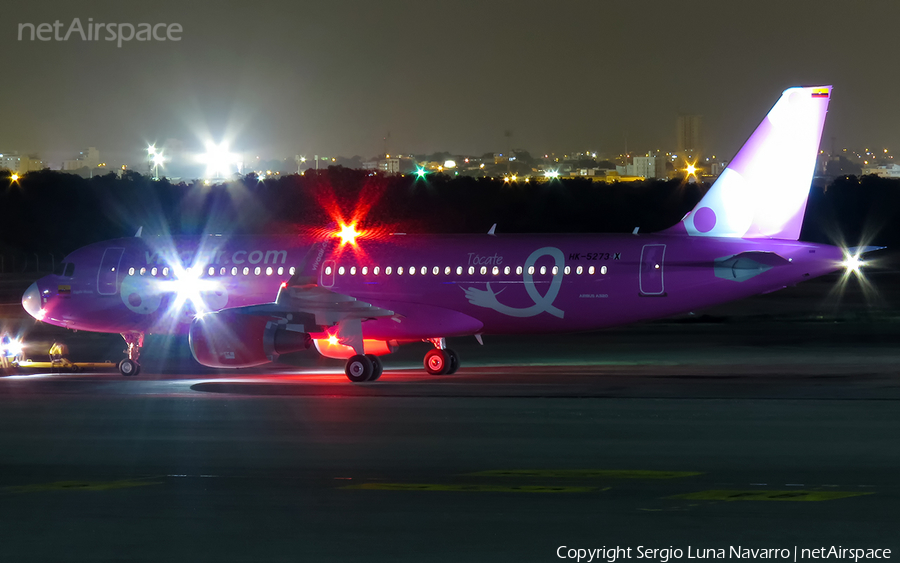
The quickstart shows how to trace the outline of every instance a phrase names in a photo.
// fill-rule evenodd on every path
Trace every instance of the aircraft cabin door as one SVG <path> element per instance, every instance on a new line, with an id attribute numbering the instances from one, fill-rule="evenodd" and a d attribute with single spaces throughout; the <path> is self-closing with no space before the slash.
<path id="1" fill-rule="evenodd" d="M 113 295 L 117 293 L 117 280 L 119 273 L 120 262 L 125 248 L 107 248 L 102 257 L 98 273 L 97 284 L 97 290 L 99 295 Z"/>
<path id="2" fill-rule="evenodd" d="M 662 244 L 649 244 L 643 246 L 640 267 L 639 278 L 640 294 L 643 296 L 664 296 L 664 257 L 666 245 Z"/>
<path id="3" fill-rule="evenodd" d="M 324 287 L 331 287 L 334 285 L 335 263 L 333 260 L 328 260 L 323 263 L 322 269 L 321 280 L 321 285 Z"/>

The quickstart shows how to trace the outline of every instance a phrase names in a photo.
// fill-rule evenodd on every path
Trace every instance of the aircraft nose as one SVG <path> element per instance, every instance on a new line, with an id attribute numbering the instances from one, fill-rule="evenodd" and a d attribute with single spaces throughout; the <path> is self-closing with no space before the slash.
<path id="1" fill-rule="evenodd" d="M 32 283 L 22 296 L 22 305 L 28 314 L 39 320 L 43 320 L 43 313 L 41 305 L 41 295 L 37 283 Z"/>

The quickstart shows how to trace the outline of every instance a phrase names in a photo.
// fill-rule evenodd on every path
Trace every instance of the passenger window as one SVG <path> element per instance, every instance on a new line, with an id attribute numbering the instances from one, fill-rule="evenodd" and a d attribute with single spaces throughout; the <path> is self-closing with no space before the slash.
<path id="1" fill-rule="evenodd" d="M 392 272 L 392 267 L 389 266 L 385 268 L 385 273 L 386 275 L 390 275 Z"/>
<path id="2" fill-rule="evenodd" d="M 373 269 L 373 274 L 377 276 L 379 274 L 380 268 L 379 266 L 375 266 Z"/>
<path id="3" fill-rule="evenodd" d="M 579 265 L 576 269 L 576 274 L 581 275 L 583 272 L 583 266 L 581 266 Z"/>
<path id="4" fill-rule="evenodd" d="M 594 266 L 590 266 L 588 270 L 588 274 L 593 275 L 595 272 L 595 268 Z"/>
<path id="5" fill-rule="evenodd" d="M 495 276 L 499 274 L 499 268 L 498 266 L 494 266 L 492 269 L 492 275 L 496 275 Z"/>
<path id="6" fill-rule="evenodd" d="M 450 275 L 451 273 L 451 269 L 448 265 L 446 268 L 445 266 L 444 273 L 446 275 Z"/>
<path id="7" fill-rule="evenodd" d="M 480 270 L 480 274 L 483 275 L 485 275 L 487 272 L 487 267 L 485 266 L 481 266 Z"/>
<path id="8" fill-rule="evenodd" d="M 504 269 L 504 273 L 505 275 L 509 275 L 511 271 L 510 267 L 508 266 L 507 265 Z"/>
<path id="9" fill-rule="evenodd" d="M 456 269 L 456 274 L 458 275 L 462 275 L 463 269 L 461 266 L 458 266 Z"/>
<path id="10" fill-rule="evenodd" d="M 368 268 L 367 266 L 363 266 L 361 270 L 361 274 L 365 276 L 368 272 Z"/>
<path id="11" fill-rule="evenodd" d="M 542 266 L 540 269 L 540 274 L 542 275 L 546 274 L 547 268 L 546 270 L 546 266 Z"/>
<path id="12" fill-rule="evenodd" d="M 523 267 L 521 266 L 517 266 L 516 270 L 516 274 L 519 275 L 521 275 L 523 272 Z"/>
<path id="13" fill-rule="evenodd" d="M 233 276 L 237 275 L 238 269 L 235 267 L 234 266 L 231 270 L 231 275 Z"/>
<path id="14" fill-rule="evenodd" d="M 473 266 L 469 266 L 468 270 L 468 274 L 471 275 L 472 275 L 475 273 L 475 269 Z"/>
<path id="15" fill-rule="evenodd" d="M 601 266 L 600 273 L 604 275 L 606 274 L 608 270 L 607 266 L 603 265 L 605 266 Z"/>

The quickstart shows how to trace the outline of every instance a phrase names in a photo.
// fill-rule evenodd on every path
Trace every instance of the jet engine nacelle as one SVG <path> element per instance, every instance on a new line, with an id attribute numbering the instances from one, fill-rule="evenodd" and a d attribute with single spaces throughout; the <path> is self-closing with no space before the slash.
<path id="1" fill-rule="evenodd" d="M 329 339 L 314 339 L 313 341 L 317 350 L 322 355 L 329 358 L 340 359 L 348 359 L 356 354 L 353 348 L 339 343 L 329 341 Z M 370 339 L 363 339 L 364 353 L 379 356 L 389 354 L 395 352 L 399 347 L 397 341 L 386 341 Z"/>
<path id="2" fill-rule="evenodd" d="M 311 337 L 307 333 L 293 330 L 281 318 L 259 315 L 250 315 L 227 310 L 198 316 L 192 321 L 189 333 L 190 348 L 195 359 L 204 366 L 219 368 L 239 368 L 259 366 L 275 361 L 281 354 L 308 349 L 311 344 Z"/>

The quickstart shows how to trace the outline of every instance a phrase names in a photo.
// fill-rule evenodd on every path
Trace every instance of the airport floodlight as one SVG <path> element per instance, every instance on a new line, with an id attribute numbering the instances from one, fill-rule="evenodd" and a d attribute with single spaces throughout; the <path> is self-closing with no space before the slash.
<path id="1" fill-rule="evenodd" d="M 223 142 L 217 145 L 214 143 L 210 142 L 206 144 L 206 153 L 200 155 L 199 160 L 207 166 L 206 174 L 206 178 L 223 178 L 228 176 L 231 172 L 231 165 L 237 162 L 237 156 L 229 152 L 227 143 Z"/>
<path id="2" fill-rule="evenodd" d="M 152 156 L 156 154 L 156 149 L 155 145 L 149 145 L 147 149 L 148 153 L 148 155 L 152 157 Z"/>
<path id="3" fill-rule="evenodd" d="M 13 174 L 10 176 L 10 180 L 13 182 L 18 182 L 18 181 L 20 177 L 18 174 Z"/>
<path id="4" fill-rule="evenodd" d="M 546 178 L 551 179 L 558 179 L 560 175 L 558 171 L 559 170 L 549 170 L 544 173 L 544 174 Z"/>
<path id="5" fill-rule="evenodd" d="M 159 178 L 158 170 L 160 165 L 164 163 L 166 159 L 164 156 L 162 151 L 158 151 L 152 155 L 152 162 L 154 169 L 154 179 L 158 180 Z"/>
<path id="6" fill-rule="evenodd" d="M 426 172 L 424 168 L 425 167 L 417 167 L 417 169 L 416 173 L 418 177 L 419 178 L 423 178 L 426 176 Z"/>
<path id="7" fill-rule="evenodd" d="M 458 164 L 453 160 L 446 160 L 444 163 L 443 167 L 449 169 L 455 168 Z"/>

